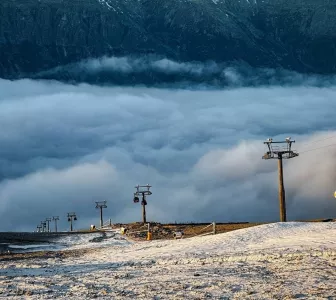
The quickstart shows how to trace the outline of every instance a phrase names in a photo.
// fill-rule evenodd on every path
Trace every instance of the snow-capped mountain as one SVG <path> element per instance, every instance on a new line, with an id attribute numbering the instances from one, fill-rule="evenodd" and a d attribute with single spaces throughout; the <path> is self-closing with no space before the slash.
<path id="1" fill-rule="evenodd" d="M 66 65 L 90 58 L 154 55 L 181 62 L 199 61 L 230 62 L 243 62 L 254 67 L 282 68 L 296 71 L 328 74 L 336 72 L 336 63 L 334 59 L 336 52 L 336 2 L 328 0 L 142 0 L 1 0 L 0 5 L 0 77 L 9 78 L 16 78 L 20 76 L 49 70 L 60 65 Z"/>

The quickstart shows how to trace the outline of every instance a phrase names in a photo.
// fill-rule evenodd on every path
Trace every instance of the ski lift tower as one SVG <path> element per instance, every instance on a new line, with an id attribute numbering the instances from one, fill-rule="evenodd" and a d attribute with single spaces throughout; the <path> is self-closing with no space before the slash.
<path id="1" fill-rule="evenodd" d="M 55 232 L 57 232 L 57 221 L 59 220 L 59 216 L 53 216 L 52 219 L 55 223 Z"/>
<path id="2" fill-rule="evenodd" d="M 287 218 L 286 217 L 286 212 L 285 193 L 283 177 L 283 166 L 282 159 L 288 159 L 293 158 L 298 156 L 299 154 L 291 149 L 292 143 L 295 143 L 295 141 L 292 141 L 290 136 L 283 141 L 275 141 L 271 138 L 267 139 L 264 143 L 268 146 L 268 151 L 263 155 L 262 159 L 278 159 L 278 176 L 279 180 L 278 184 L 279 194 L 280 218 L 280 222 L 286 222 Z"/>
<path id="3" fill-rule="evenodd" d="M 139 201 L 139 197 L 141 194 L 142 198 L 142 199 L 141 203 L 142 207 L 143 223 L 146 223 L 146 204 L 147 206 L 146 196 L 151 195 L 152 195 L 152 192 L 150 190 L 151 186 L 148 184 L 143 186 L 138 185 L 134 188 L 136 188 L 136 192 L 134 193 L 134 197 L 133 201 L 134 203 L 138 203 Z"/>
<path id="4" fill-rule="evenodd" d="M 42 232 L 45 232 L 46 230 L 46 221 L 41 221 L 41 224 Z"/>
<path id="5" fill-rule="evenodd" d="M 95 202 L 96 204 L 96 209 L 100 209 L 100 227 L 102 230 L 103 224 L 103 208 L 107 208 L 107 204 L 106 206 L 107 201 L 99 201 Z"/>
<path id="6" fill-rule="evenodd" d="M 37 225 L 37 232 L 41 232 L 42 225 Z"/>
<path id="7" fill-rule="evenodd" d="M 72 233 L 73 229 L 73 220 L 75 221 L 77 220 L 77 216 L 76 216 L 75 212 L 71 212 L 67 214 L 68 220 L 69 223 L 70 221 L 70 230 Z"/>
<path id="8" fill-rule="evenodd" d="M 47 230 L 46 228 L 47 232 L 50 232 L 50 225 L 49 227 L 50 221 L 53 219 L 49 218 L 46 218 L 45 222 L 47 223 Z"/>

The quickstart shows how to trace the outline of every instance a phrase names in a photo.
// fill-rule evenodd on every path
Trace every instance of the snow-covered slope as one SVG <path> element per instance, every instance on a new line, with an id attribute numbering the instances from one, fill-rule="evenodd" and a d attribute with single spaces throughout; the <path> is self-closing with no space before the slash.
<path id="1" fill-rule="evenodd" d="M 9 262 L 0 261 L 0 278 L 3 283 L 0 287 L 0 295 L 18 299 L 24 295 L 45 299 L 58 298 L 69 299 L 91 298 L 108 299 L 296 299 L 336 299 L 335 283 L 336 279 L 336 223 L 277 223 L 234 231 L 229 233 L 178 240 L 134 242 L 128 246 L 106 246 L 76 257 L 67 258 L 31 259 Z"/>
<path id="2" fill-rule="evenodd" d="M 249 253 L 253 253 L 254 260 L 256 258 L 255 254 L 260 251 L 261 258 L 264 259 L 264 255 L 279 253 L 287 254 L 287 252 L 308 251 L 315 249 L 322 251 L 329 249 L 336 252 L 336 223 L 309 223 L 290 222 L 286 223 L 278 223 L 268 224 L 211 236 L 205 236 L 173 241 L 155 241 L 140 243 L 134 243 L 129 247 L 113 253 L 113 261 L 124 261 L 129 259 L 133 261 L 139 259 L 182 259 L 195 257 L 200 258 L 206 258 L 210 256 L 224 256 L 229 259 L 230 256 L 241 258 L 245 256 L 248 260 Z M 100 252 L 99 257 L 105 255 L 109 256 L 111 252 Z"/>

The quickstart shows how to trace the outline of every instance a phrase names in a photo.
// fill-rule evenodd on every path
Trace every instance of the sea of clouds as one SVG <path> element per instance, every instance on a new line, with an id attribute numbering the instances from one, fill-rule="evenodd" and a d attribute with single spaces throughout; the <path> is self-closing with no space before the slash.
<path id="1" fill-rule="evenodd" d="M 108 207 L 104 211 L 104 219 L 111 218 L 113 222 L 141 221 L 141 206 L 132 202 L 135 184 L 151 184 L 153 195 L 148 198 L 147 214 L 150 221 L 169 222 L 182 222 L 279 221 L 277 183 L 277 160 L 264 161 L 261 157 L 267 149 L 263 142 L 270 137 L 276 140 L 283 140 L 289 135 L 295 140 L 294 149 L 299 151 L 300 156 L 284 162 L 284 172 L 288 220 L 335 217 L 336 203 L 333 194 L 336 189 L 336 127 L 335 123 L 336 89 L 332 79 L 313 75 L 298 76 L 288 72 L 286 76 L 294 75 L 292 84 L 269 83 L 251 86 L 240 86 L 241 75 L 235 78 L 237 85 L 229 88 L 199 88 L 195 85 L 188 88 L 162 88 L 134 86 L 101 86 L 84 83 L 72 84 L 55 81 L 26 79 L 10 81 L 0 79 L 0 204 L 1 230 L 22 230 L 33 231 L 41 221 L 54 215 L 60 215 L 60 229 L 68 229 L 66 213 L 75 211 L 79 217 L 74 228 L 89 228 L 90 224 L 99 224 L 99 213 L 95 208 L 95 201 L 107 200 Z"/>

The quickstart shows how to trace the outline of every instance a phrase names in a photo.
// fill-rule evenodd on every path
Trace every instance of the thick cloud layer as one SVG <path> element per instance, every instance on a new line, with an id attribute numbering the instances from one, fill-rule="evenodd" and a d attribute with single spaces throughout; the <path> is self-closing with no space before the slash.
<path id="1" fill-rule="evenodd" d="M 282 140 L 288 135 L 296 140 L 295 149 L 301 152 L 300 156 L 284 162 L 288 219 L 327 218 L 335 217 L 336 205 L 333 193 L 336 188 L 336 145 L 311 151 L 306 151 L 324 146 L 336 144 L 336 132 L 334 119 L 336 90 L 334 86 L 320 88 L 307 86 L 307 81 L 300 87 L 258 87 L 200 91 L 144 88 L 111 88 L 86 85 L 66 85 L 61 83 L 28 80 L 12 81 L 0 80 L 0 202 L 1 230 L 33 230 L 41 220 L 54 215 L 60 215 L 60 229 L 67 229 L 66 212 L 76 211 L 78 218 L 74 228 L 89 228 L 90 224 L 98 224 L 99 218 L 94 201 L 108 200 L 108 207 L 104 212 L 105 219 L 110 218 L 115 222 L 141 221 L 141 206 L 132 202 L 135 184 L 151 184 L 153 193 L 148 199 L 148 220 L 163 222 L 186 221 L 275 221 L 279 220 L 277 192 L 277 160 L 266 161 L 261 158 L 266 149 L 263 141 L 269 137 Z"/>

